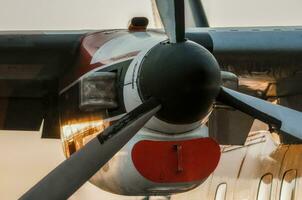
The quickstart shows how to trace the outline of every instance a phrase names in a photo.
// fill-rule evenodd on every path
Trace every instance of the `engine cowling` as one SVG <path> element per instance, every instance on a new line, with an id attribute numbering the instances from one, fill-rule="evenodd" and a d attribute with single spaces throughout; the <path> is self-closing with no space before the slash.
<path id="1" fill-rule="evenodd" d="M 213 172 L 217 165 L 220 157 L 220 147 L 213 139 L 206 137 L 207 131 L 207 127 L 201 127 L 184 135 L 174 136 L 173 139 L 169 136 L 164 136 L 144 128 L 140 131 L 138 135 L 134 138 L 91 178 L 91 182 L 102 189 L 114 193 L 124 195 L 168 195 L 174 193 L 184 192 L 196 187 L 202 183 Z M 204 137 L 200 137 L 202 132 Z"/>
<path id="2" fill-rule="evenodd" d="M 160 117 L 153 117 L 136 135 L 133 139 L 129 142 L 104 166 L 89 180 L 100 188 L 113 193 L 125 195 L 167 195 L 187 191 L 199 185 L 213 172 L 217 165 L 220 157 L 220 147 L 213 139 L 209 138 L 206 126 L 201 125 L 207 120 L 207 115 L 199 115 L 202 119 L 175 123 L 171 121 L 166 121 Z M 124 33 L 114 32 L 109 34 L 101 34 L 102 37 L 112 37 L 106 43 L 100 44 L 100 48 L 95 52 L 94 56 L 80 63 L 92 63 L 89 67 L 85 67 L 88 71 L 76 82 L 62 91 L 60 99 L 62 108 L 61 113 L 61 127 L 64 150 L 67 157 L 81 148 L 92 138 L 119 119 L 124 112 L 129 112 L 142 103 L 143 98 L 139 93 L 137 78 L 138 72 L 145 57 L 153 47 L 166 39 L 158 33 Z M 98 41 L 99 33 L 83 40 L 83 48 L 93 48 L 88 45 L 95 44 L 89 40 Z M 109 50 L 122 48 L 118 45 L 123 42 L 128 44 L 114 54 L 113 58 L 106 54 Z M 210 114 L 211 101 L 205 111 Z M 98 66 L 94 63 L 106 63 L 110 63 Z M 102 93 L 103 84 L 107 86 Z M 114 88 L 118 88 L 115 95 Z M 95 99 L 100 97 L 106 99 Z M 120 61 L 115 58 L 122 58 Z M 109 90 L 108 84 L 111 86 Z"/>

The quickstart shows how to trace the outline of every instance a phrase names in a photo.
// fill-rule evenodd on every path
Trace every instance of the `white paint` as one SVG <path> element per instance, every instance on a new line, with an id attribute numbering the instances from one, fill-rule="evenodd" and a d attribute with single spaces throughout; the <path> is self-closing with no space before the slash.
<path id="1" fill-rule="evenodd" d="M 107 42 L 101 47 L 99 48 L 93 56 L 92 61 L 91 59 L 91 64 L 94 64 L 99 62 L 101 63 L 108 64 L 112 59 L 127 55 L 128 54 L 134 52 L 140 51 L 145 48 L 154 44 L 154 41 L 163 40 L 161 39 L 165 37 L 164 35 L 150 32 L 130 32 L 129 34 L 123 35 L 119 37 L 117 37 Z"/>
<path id="2" fill-rule="evenodd" d="M 134 58 L 132 57 L 127 58 L 121 59 L 119 60 L 106 65 L 102 65 L 98 67 L 97 67 L 90 71 L 86 73 L 80 77 L 64 88 L 59 92 L 59 96 L 60 95 L 69 89 L 83 79 L 83 78 L 88 76 L 97 71 L 101 69 L 104 69 L 116 64 L 123 62 L 127 60 L 130 60 Z"/>
<path id="3" fill-rule="evenodd" d="M 145 43 L 138 55 L 133 59 L 129 66 L 125 76 L 124 83 L 124 101 L 125 107 L 127 112 L 129 112 L 138 106 L 142 103 L 142 101 L 139 95 L 137 87 L 137 75 L 141 64 L 144 58 L 147 53 L 151 49 L 156 45 L 167 38 L 166 37 L 162 35 L 161 37 L 155 37 L 147 43 Z"/>
<path id="4" fill-rule="evenodd" d="M 191 124 L 173 124 L 165 122 L 155 117 L 153 117 L 146 125 L 146 127 L 155 131 L 172 134 L 183 133 L 193 130 L 201 126 L 202 123 L 199 121 L 196 122 Z M 208 134 L 207 135 L 208 137 Z"/>
<path id="5" fill-rule="evenodd" d="M 59 92 L 60 95 L 69 89 L 77 83 L 83 78 L 88 76 L 97 71 L 101 69 L 104 69 L 116 64 L 135 58 L 136 56 L 121 58 L 117 60 L 112 59 L 126 54 L 130 52 L 139 51 L 146 49 L 148 49 L 166 38 L 166 36 L 162 34 L 153 32 L 135 32 L 133 33 L 129 33 L 125 35 L 115 38 L 107 42 L 96 51 L 92 58 L 91 63 L 92 65 L 98 62 L 106 64 L 98 67 L 86 73 L 76 80 L 64 88 Z"/>

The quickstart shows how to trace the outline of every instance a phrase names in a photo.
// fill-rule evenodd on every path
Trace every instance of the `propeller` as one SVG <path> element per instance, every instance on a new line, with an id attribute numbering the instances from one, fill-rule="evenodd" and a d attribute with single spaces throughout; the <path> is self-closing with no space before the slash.
<path id="1" fill-rule="evenodd" d="M 302 139 L 302 113 L 298 111 L 268 102 L 258 98 L 237 92 L 228 88 L 222 87 L 218 96 L 217 100 L 222 102 L 256 118 L 270 125 L 274 130 L 278 130 L 285 134 L 288 134 L 298 139 Z"/>
<path id="2" fill-rule="evenodd" d="M 203 6 L 201 0 L 188 0 L 189 5 L 192 12 L 193 17 L 195 22 L 195 25 L 198 27 L 209 27 L 209 25 L 207 17 Z"/>
<path id="3" fill-rule="evenodd" d="M 270 125 L 273 129 L 292 136 L 298 139 L 302 140 L 302 113 L 295 110 L 271 103 L 221 86 L 221 82 L 216 81 L 221 77 L 218 74 L 219 66 L 214 56 L 207 50 L 201 46 L 197 47 L 184 39 L 184 0 L 157 0 L 157 6 L 167 34 L 172 45 L 162 44 L 155 47 L 149 54 L 151 58 L 146 59 L 141 70 L 140 90 L 148 94 L 146 97 L 153 96 L 162 101 L 163 109 L 156 115 L 164 120 L 174 123 L 191 122 L 196 121 L 196 119 L 205 117 L 210 111 L 213 101 L 219 101 L 235 108 Z M 170 86 L 163 92 L 158 92 L 158 87 L 166 88 L 156 84 L 157 80 L 161 83 L 166 80 L 165 84 Z M 175 119 L 176 114 L 171 110 L 178 108 L 178 113 L 181 119 Z M 181 88 L 190 87 L 191 91 L 182 92 Z M 171 109 L 164 113 L 170 105 L 173 105 Z M 183 107 L 187 108 L 188 112 L 181 109 Z M 169 74 L 168 76 L 165 72 L 168 68 Z M 195 80 L 196 76 L 199 76 L 199 81 Z M 167 113 L 172 114 L 172 116 L 167 116 Z M 216 88 L 220 88 L 218 93 Z M 173 43 L 179 44 L 174 46 Z M 158 74 L 159 70 L 162 73 Z M 151 82 L 155 84 L 151 85 Z"/>
<path id="4" fill-rule="evenodd" d="M 62 163 L 20 198 L 25 200 L 40 199 L 66 199 L 101 168 L 115 153 L 121 149 L 153 115 L 166 122 L 176 124 L 190 124 L 207 118 L 212 110 L 214 102 L 218 101 L 244 112 L 269 124 L 276 129 L 302 140 L 301 130 L 302 114 L 294 110 L 277 105 L 225 88 L 221 86 L 220 68 L 214 56 L 205 48 L 191 41 L 185 40 L 184 11 L 184 0 L 156 0 L 158 9 L 170 42 L 164 42 L 157 45 L 148 52 L 141 64 L 137 74 L 137 86 L 141 97 L 144 103 L 126 115 L 115 124 L 107 129 Z"/>
<path id="5" fill-rule="evenodd" d="M 160 105 L 155 99 L 150 99 L 142 104 L 119 120 L 118 122 L 108 128 L 103 132 L 86 144 L 83 148 L 76 152 L 68 159 L 64 161 L 34 186 L 19 199 L 23 200 L 44 199 L 66 199 L 71 195 L 83 184 L 91 177 L 108 161 L 135 135 L 138 130 L 142 128 L 147 121 L 160 109 Z"/>
<path id="6" fill-rule="evenodd" d="M 184 41 L 185 37 L 185 27 L 184 6 L 184 1 L 182 0 L 156 0 L 157 7 L 165 30 L 171 44 L 172 43 L 176 43 Z"/>

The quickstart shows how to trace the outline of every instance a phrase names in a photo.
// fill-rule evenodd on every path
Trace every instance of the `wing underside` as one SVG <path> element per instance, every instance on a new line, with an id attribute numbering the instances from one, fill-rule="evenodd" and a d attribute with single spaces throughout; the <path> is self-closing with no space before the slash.
<path id="1" fill-rule="evenodd" d="M 78 48 L 87 32 L 1 32 L 0 38 L 0 129 L 13 130 L 39 130 L 42 120 L 44 119 L 43 137 L 50 137 L 55 138 L 59 137 L 58 96 L 58 81 L 65 71 L 73 65 L 78 54 Z M 204 46 L 214 54 L 218 61 L 222 70 L 232 72 L 238 76 L 239 80 L 238 91 L 267 100 L 276 101 L 281 104 L 297 110 L 302 110 L 301 101 L 297 101 L 302 93 L 302 88 L 298 86 L 302 79 L 301 71 L 302 65 L 302 27 L 263 27 L 261 28 L 194 28 L 186 31 L 186 37 Z M 243 114 L 233 113 L 227 110 L 229 116 L 238 116 Z M 250 126 L 251 120 L 247 118 L 246 127 Z M 214 117 L 222 119 L 218 116 L 221 111 Z"/>
<path id="2" fill-rule="evenodd" d="M 239 28 L 194 28 L 187 30 L 186 37 L 204 46 L 211 51 L 219 63 L 222 70 L 236 74 L 238 77 L 238 87 L 232 89 L 297 110 L 302 112 L 302 88 L 299 86 L 302 80 L 301 70 L 302 68 L 302 27 L 263 27 Z M 217 139 L 221 144 L 243 144 L 248 133 L 253 123 L 254 119 L 241 111 L 228 108 L 222 108 L 218 106 L 210 117 L 209 124 L 210 135 L 214 137 L 219 136 Z M 282 138 L 284 143 L 296 143 L 295 139 L 286 136 Z"/>
<path id="3" fill-rule="evenodd" d="M 81 38 L 84 33 L 68 32 L 62 32 L 58 33 L 52 32 L 4 32 L 0 34 L 0 125 L 0 129 L 9 130 L 39 130 L 43 119 L 44 119 L 43 137 L 59 138 L 58 101 L 58 80 L 65 70 L 73 64 Z"/>

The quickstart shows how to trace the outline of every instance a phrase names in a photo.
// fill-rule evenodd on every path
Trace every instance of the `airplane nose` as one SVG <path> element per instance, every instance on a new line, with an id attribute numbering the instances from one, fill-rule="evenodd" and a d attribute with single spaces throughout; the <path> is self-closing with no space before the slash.
<path id="1" fill-rule="evenodd" d="M 196 43 L 187 40 L 187 41 L 176 43 L 163 42 L 157 45 L 148 52 L 141 64 L 140 70 L 138 74 L 138 88 L 140 95 L 144 101 L 153 96 L 161 102 L 162 108 L 156 116 L 160 119 L 169 123 L 178 124 L 184 124 L 196 122 L 207 116 L 212 109 L 213 102 L 219 91 L 221 83 L 220 70 L 219 65 L 213 55 L 203 47 Z"/>

